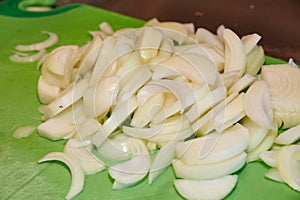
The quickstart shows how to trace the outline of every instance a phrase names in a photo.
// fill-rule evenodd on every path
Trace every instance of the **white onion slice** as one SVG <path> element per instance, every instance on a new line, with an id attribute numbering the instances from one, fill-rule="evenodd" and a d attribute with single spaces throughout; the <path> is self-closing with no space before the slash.
<path id="1" fill-rule="evenodd" d="M 179 179 L 175 179 L 174 182 L 175 187 L 178 192 L 185 198 L 191 200 L 219 200 L 225 198 L 234 188 L 238 180 L 238 176 L 236 175 L 226 175 L 228 176 L 217 177 L 219 178 L 208 180 L 197 180 Z"/>
<path id="2" fill-rule="evenodd" d="M 72 180 L 70 188 L 68 193 L 66 197 L 67 200 L 71 199 L 79 193 L 81 192 L 84 186 L 84 180 L 85 178 L 84 173 L 80 164 L 77 158 L 71 154 L 59 152 L 53 152 L 46 155 L 46 156 L 39 160 L 39 163 L 47 161 L 57 160 L 62 162 L 66 164 L 69 168 L 71 172 L 72 176 Z"/>
<path id="3" fill-rule="evenodd" d="M 293 127 L 285 131 L 278 136 L 275 141 L 276 144 L 286 145 L 290 145 L 294 143 L 300 139 L 300 124 L 298 125 Z"/>
<path id="4" fill-rule="evenodd" d="M 16 52 L 11 56 L 10 55 L 10 60 L 16 62 L 23 63 L 34 62 L 38 60 L 43 57 L 46 53 L 47 52 L 43 49 L 39 50 L 36 54 L 30 55 L 20 55 L 20 54 Z"/>
<path id="5" fill-rule="evenodd" d="M 227 175 L 228 175 L 235 172 L 244 166 L 246 160 L 247 154 L 243 152 L 238 155 L 234 157 L 221 162 L 216 163 L 207 165 L 189 165 L 185 163 L 181 160 L 179 159 L 174 161 L 173 164 L 173 168 L 175 172 L 177 178 L 181 178 L 195 180 L 199 180 L 212 179 Z"/>
<path id="6" fill-rule="evenodd" d="M 42 31 L 43 34 L 45 34 L 49 35 L 49 38 L 44 41 L 41 42 L 28 45 L 17 45 L 15 48 L 20 51 L 32 51 L 45 49 L 52 46 L 58 42 L 58 39 L 57 34 L 53 33 L 54 32 Z"/>

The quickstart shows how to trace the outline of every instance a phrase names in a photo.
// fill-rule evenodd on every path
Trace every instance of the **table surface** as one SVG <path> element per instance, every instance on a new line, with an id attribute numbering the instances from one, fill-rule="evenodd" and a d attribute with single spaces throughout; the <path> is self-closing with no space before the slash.
<path id="1" fill-rule="evenodd" d="M 143 0 L 88 0 L 58 0 L 56 5 L 57 7 L 71 3 L 84 3 L 137 18 L 144 20 L 148 20 L 155 17 L 162 21 L 169 21 L 192 22 L 198 27 L 204 27 L 214 32 L 221 23 L 232 29 L 241 36 L 250 33 L 256 32 L 262 36 L 260 43 L 264 48 L 266 54 L 278 58 L 286 60 L 293 58 L 296 63 L 300 63 L 300 0 L 247 0 L 231 0 L 227 1 L 215 0 Z"/>

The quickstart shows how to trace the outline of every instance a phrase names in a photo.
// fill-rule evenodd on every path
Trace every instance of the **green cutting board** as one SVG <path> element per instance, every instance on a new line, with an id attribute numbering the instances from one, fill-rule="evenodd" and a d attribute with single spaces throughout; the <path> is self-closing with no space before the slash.
<path id="1" fill-rule="evenodd" d="M 98 24 L 104 21 L 109 22 L 115 30 L 124 27 L 138 27 L 143 25 L 143 21 L 86 5 L 77 4 L 67 6 L 43 13 L 29 13 L 18 9 L 17 4 L 11 1 L 0 4 L 0 110 L 0 199 L 42 199 L 64 199 L 68 191 L 71 180 L 71 173 L 64 164 L 57 162 L 38 164 L 37 161 L 49 152 L 62 151 L 65 141 L 54 142 L 38 136 L 37 132 L 24 139 L 14 139 L 12 135 L 16 127 L 39 124 L 41 115 L 37 110 L 39 103 L 36 92 L 37 81 L 40 73 L 35 63 L 24 64 L 14 63 L 9 60 L 12 51 L 17 44 L 28 44 L 43 40 L 48 37 L 40 32 L 44 30 L 56 32 L 60 39 L 56 46 L 71 44 L 82 45 L 92 38 L 88 35 L 88 30 L 98 30 Z M 106 171 L 93 175 L 86 176 L 84 189 L 75 199 L 153 199 L 182 199 L 174 188 L 172 182 L 175 177 L 171 167 L 152 184 L 148 185 L 146 180 L 134 187 L 121 190 L 112 190 L 112 181 Z M 239 180 L 237 186 L 226 199 L 231 200 L 248 200 L 253 199 L 276 200 L 293 200 L 300 199 L 300 194 L 284 184 L 271 181 L 264 178 L 264 173 L 268 170 L 267 166 L 260 162 L 247 164 L 239 173 Z M 277 63 L 283 61 L 267 57 L 267 63 Z"/>

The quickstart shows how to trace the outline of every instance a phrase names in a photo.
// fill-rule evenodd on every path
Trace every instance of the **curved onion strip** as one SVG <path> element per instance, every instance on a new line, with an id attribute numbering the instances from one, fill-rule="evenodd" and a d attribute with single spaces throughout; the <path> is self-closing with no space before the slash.
<path id="1" fill-rule="evenodd" d="M 32 55 L 28 55 L 28 53 L 26 57 L 26 55 L 18 55 L 20 54 L 15 52 L 12 56 L 10 56 L 10 60 L 16 62 L 25 63 L 30 62 L 34 62 L 38 60 L 44 56 L 46 54 L 46 50 L 44 49 L 40 49 L 38 53 Z"/>
<path id="2" fill-rule="evenodd" d="M 180 143 L 176 146 L 176 156 L 185 163 L 193 165 L 200 164 L 210 164 L 224 161 L 238 155 L 244 151 L 248 145 L 249 141 L 249 134 L 247 129 L 240 124 L 236 124 L 221 133 L 213 132 L 205 136 L 197 138 L 187 141 Z"/>
<path id="3" fill-rule="evenodd" d="M 239 70 L 239 75 L 242 76 L 245 70 L 246 66 L 246 53 L 243 45 L 239 37 L 231 30 L 227 28 L 223 31 L 223 35 L 225 46 L 225 59 L 224 72 L 232 71 L 235 70 Z"/>
<path id="4" fill-rule="evenodd" d="M 29 51 L 42 50 L 52 46 L 58 42 L 58 38 L 56 34 L 52 32 L 44 31 L 41 32 L 50 36 L 49 37 L 49 38 L 41 42 L 28 45 L 17 45 L 15 48 L 20 51 Z"/>
<path id="5" fill-rule="evenodd" d="M 68 193 L 66 197 L 66 199 L 71 199 L 79 193 L 81 192 L 84 186 L 84 180 L 85 178 L 84 173 L 80 164 L 77 158 L 71 154 L 59 152 L 53 152 L 46 155 L 46 156 L 39 160 L 39 163 L 47 161 L 57 160 L 62 162 L 66 164 L 69 168 L 71 172 L 72 176 L 72 180 L 70 188 Z"/>
<path id="6" fill-rule="evenodd" d="M 245 94 L 244 103 L 245 112 L 246 114 L 252 121 L 261 126 L 268 129 L 275 129 L 278 128 L 274 125 L 273 120 L 273 108 L 271 102 L 271 98 L 268 83 L 262 80 L 257 80 L 251 85 Z"/>
<path id="7" fill-rule="evenodd" d="M 245 163 L 247 155 L 246 153 L 242 152 L 236 156 L 227 160 L 208 165 L 189 165 L 183 162 L 182 160 L 178 159 L 173 162 L 173 168 L 175 172 L 177 178 L 181 178 L 195 180 L 201 180 L 219 178 L 217 177 L 228 175 L 237 171 L 243 167 Z"/>
<path id="8" fill-rule="evenodd" d="M 208 180 L 196 180 L 180 179 L 176 179 L 174 180 L 174 184 L 176 189 L 184 198 L 189 199 L 206 200 L 211 199 L 224 199 L 234 188 L 238 180 L 238 176 L 236 175 L 226 175 L 228 176 L 217 177 L 219 178 Z"/>
<path id="9" fill-rule="evenodd" d="M 300 124 L 298 125 L 293 127 L 280 134 L 276 139 L 275 142 L 277 144 L 285 145 L 289 145 L 295 142 L 300 139 Z"/>

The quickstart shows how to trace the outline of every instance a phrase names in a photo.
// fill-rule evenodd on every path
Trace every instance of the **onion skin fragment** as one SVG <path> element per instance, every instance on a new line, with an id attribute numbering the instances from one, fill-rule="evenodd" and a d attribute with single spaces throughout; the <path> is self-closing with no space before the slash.
<path id="1" fill-rule="evenodd" d="M 67 200 L 71 199 L 81 192 L 84 186 L 84 181 L 85 177 L 84 172 L 80 164 L 80 163 L 76 157 L 70 154 L 61 152 L 51 152 L 37 162 L 41 163 L 47 161 L 51 161 L 55 160 L 60 161 L 66 164 L 69 168 L 71 172 L 72 176 L 72 180 L 70 188 L 68 193 L 66 197 Z"/>

